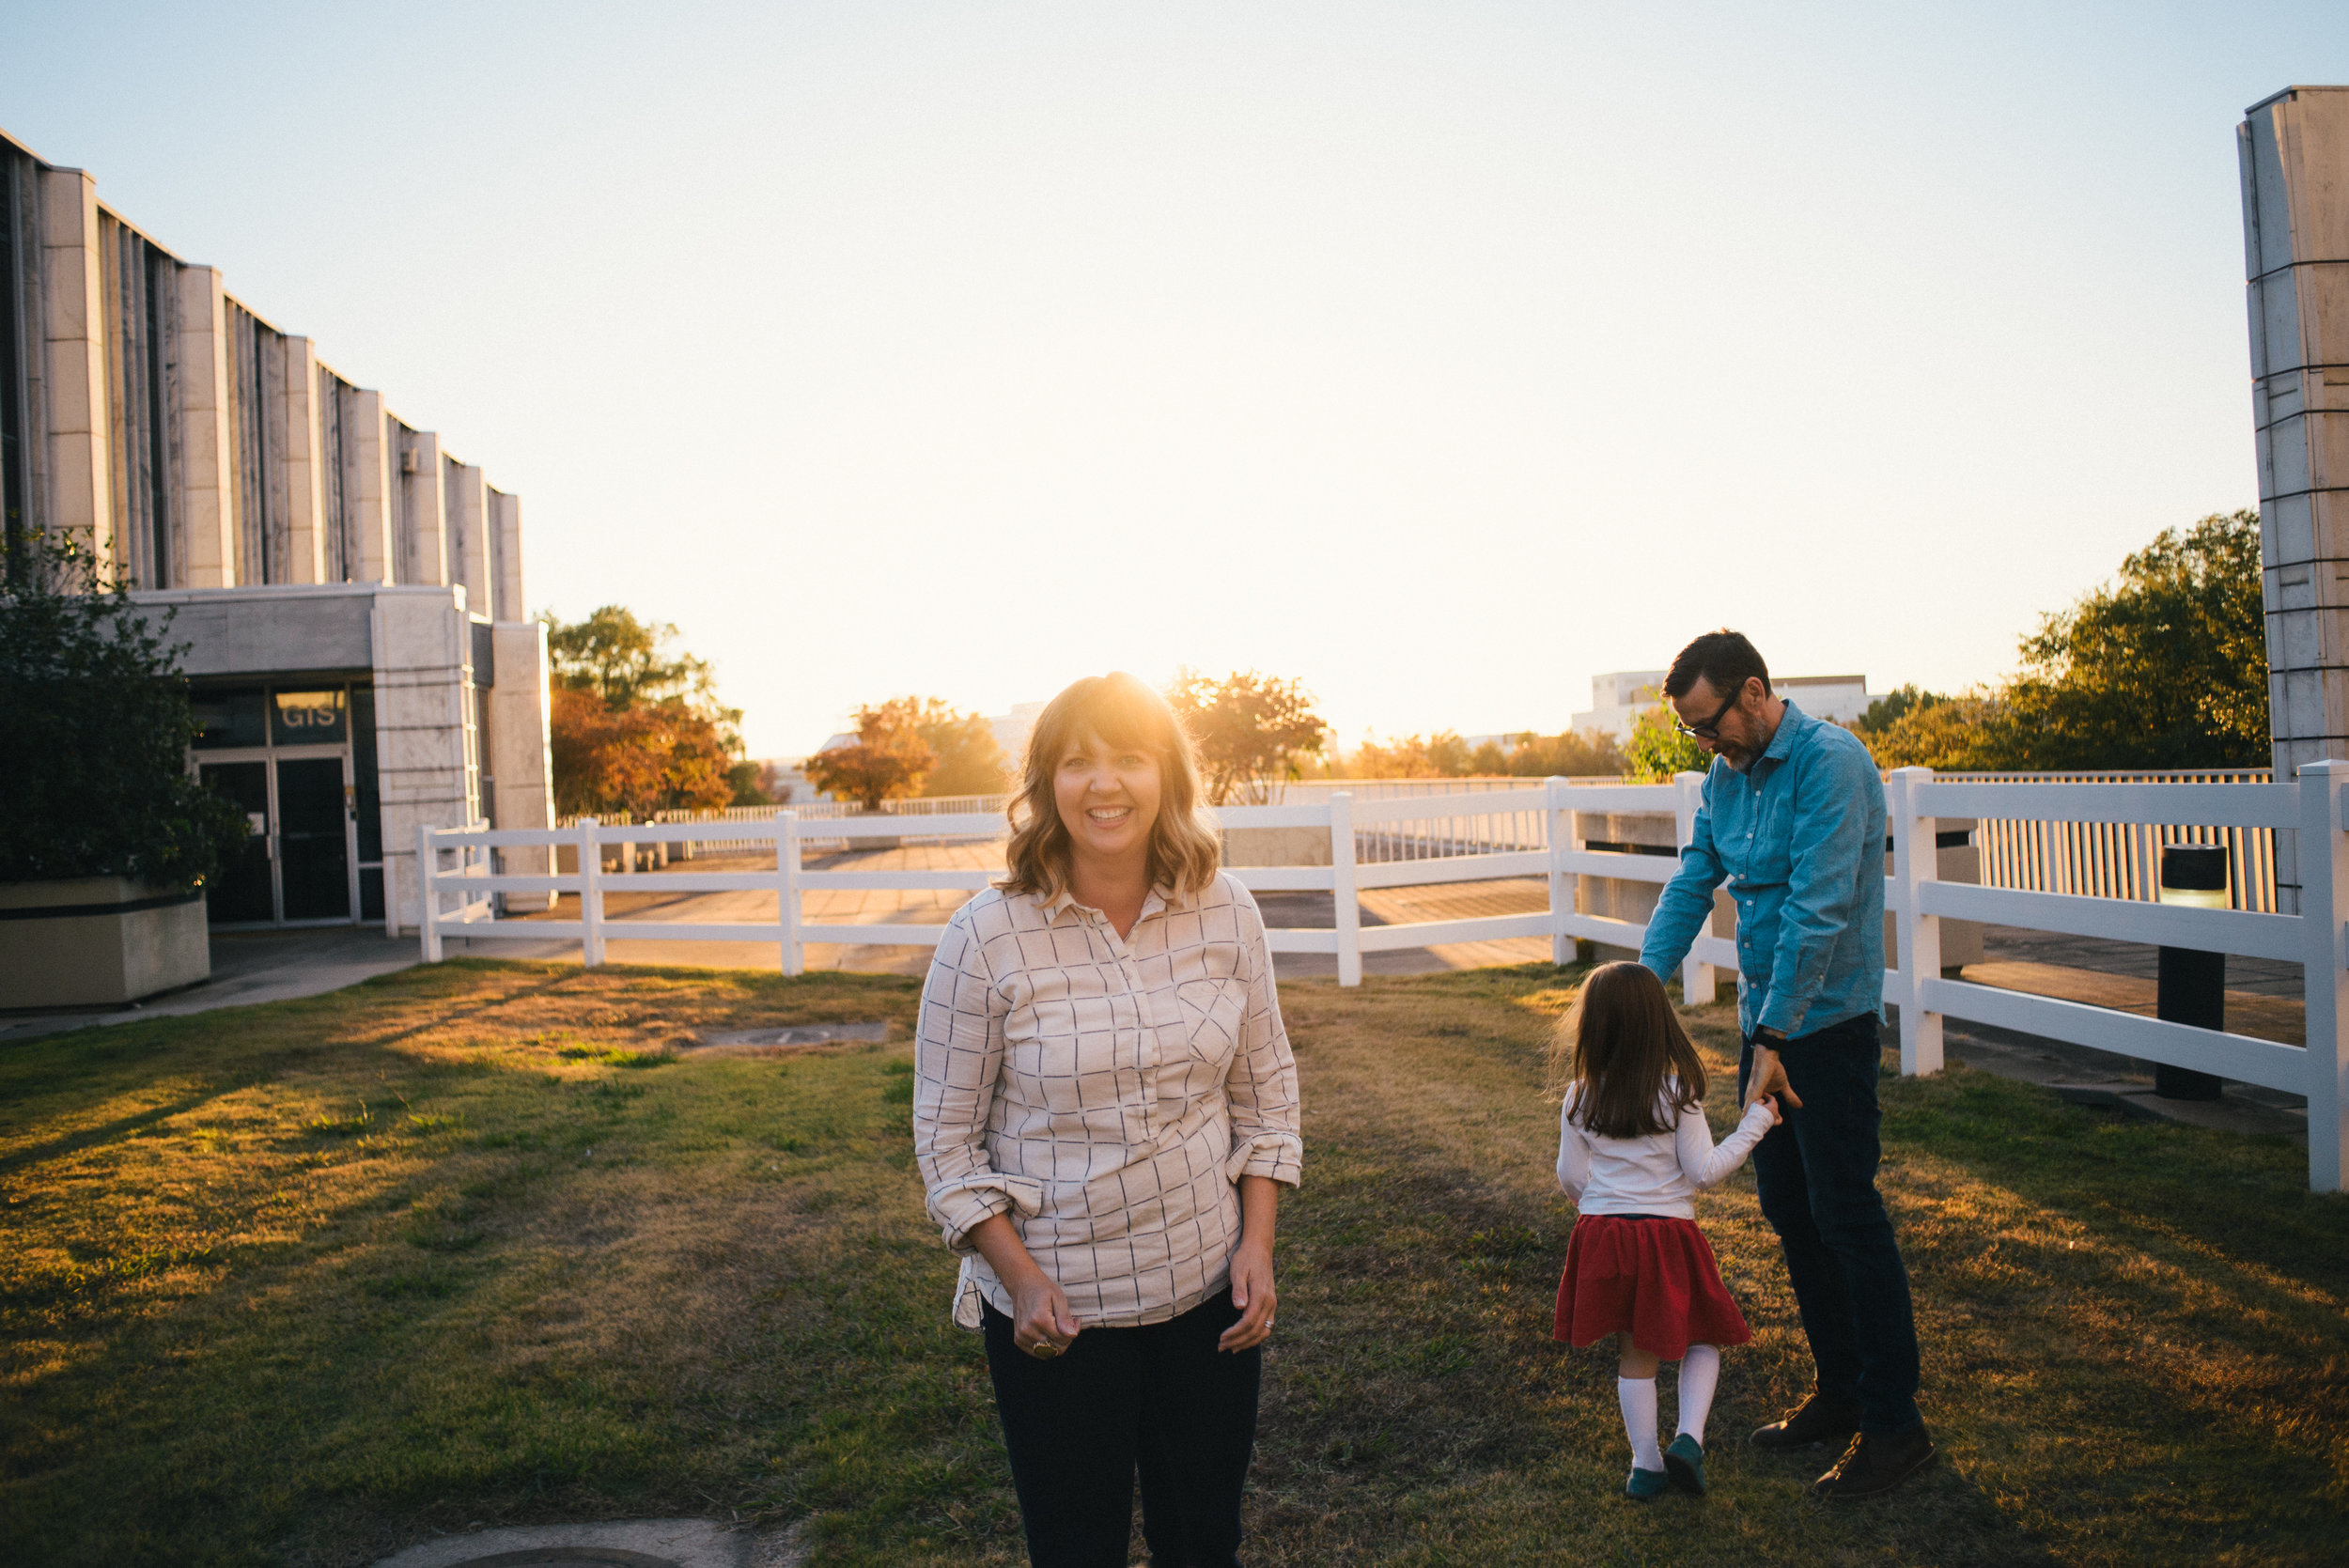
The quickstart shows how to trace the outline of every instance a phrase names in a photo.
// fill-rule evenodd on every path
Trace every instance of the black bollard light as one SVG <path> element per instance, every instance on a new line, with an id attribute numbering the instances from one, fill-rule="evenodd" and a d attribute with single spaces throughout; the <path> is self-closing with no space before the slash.
<path id="1" fill-rule="evenodd" d="M 2163 1020 L 2213 1030 L 2224 1030 L 2225 954 L 2163 946 L 2158 949 L 2157 1017 Z M 2221 845 L 2169 845 L 2162 849 L 2159 898 L 2161 903 L 2217 908 L 2228 908 L 2228 850 Z M 2224 1079 L 2207 1073 L 2156 1063 L 2154 1093 L 2169 1099 L 2210 1101 L 2219 1099 Z"/>

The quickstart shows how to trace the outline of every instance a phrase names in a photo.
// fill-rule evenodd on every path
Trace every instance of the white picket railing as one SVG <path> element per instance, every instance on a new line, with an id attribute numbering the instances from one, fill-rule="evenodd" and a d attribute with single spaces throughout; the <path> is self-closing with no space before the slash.
<path id="1" fill-rule="evenodd" d="M 2311 1188 L 2341 1191 L 2349 1144 L 2349 762 L 2310 764 L 2294 784 L 2015 783 L 1936 779 L 1929 768 L 1898 769 L 1885 780 L 1894 866 L 1886 890 L 1903 967 L 1884 972 L 1883 1001 L 1899 1009 L 1902 1072 L 1925 1075 L 1940 1069 L 1945 1018 L 1991 1025 L 2308 1096 Z M 822 890 L 981 891 L 998 873 L 978 870 L 804 870 L 800 858 L 807 825 L 789 808 L 760 820 L 537 830 L 420 830 L 424 957 L 437 962 L 444 936 L 578 940 L 592 966 L 612 939 L 750 942 L 776 946 L 785 973 L 802 973 L 805 944 L 934 945 L 942 924 L 817 924 L 803 919 L 801 894 Z M 1574 837 L 1575 814 L 1672 814 L 1683 846 L 1691 835 L 1703 778 L 1691 772 L 1668 784 L 1569 784 L 1563 778 L 1479 800 L 1492 813 L 1542 813 L 1548 846 L 1366 863 L 1357 857 L 1358 835 L 1371 828 L 1439 819 L 1461 809 L 1456 795 L 1359 800 L 1342 790 L 1315 804 L 1226 808 L 1215 814 L 1226 828 L 1313 828 L 1330 834 L 1330 865 L 1231 868 L 1252 891 L 1325 891 L 1334 897 L 1335 927 L 1269 929 L 1271 951 L 1334 955 L 1341 986 L 1360 985 L 1363 954 L 1513 938 L 1548 937 L 1556 962 L 1568 962 L 1577 939 L 1636 951 L 1647 927 L 1575 908 L 1577 876 L 1664 883 L 1677 871 L 1677 860 L 1587 847 Z M 1947 818 L 2299 833 L 2302 914 L 2192 908 L 2111 897 L 1942 882 L 1937 878 L 1937 820 Z M 1942 977 L 1939 924 L 1943 917 L 2300 963 L 2306 978 L 2306 1048 Z M 1361 891 L 1515 877 L 1546 877 L 1547 908 L 1522 914 L 1361 926 Z M 779 899 L 775 922 L 710 924 L 606 918 L 602 895 L 616 887 L 677 893 L 773 891 Z M 774 870 L 609 876 L 600 869 L 603 846 L 656 842 L 773 846 Z M 1716 966 L 1735 970 L 1735 941 L 1703 934 L 1681 969 L 1684 995 L 1692 1005 L 1714 1000 Z M 495 849 L 575 845 L 580 871 L 565 875 L 499 875 L 490 862 Z M 498 893 L 577 893 L 578 921 L 498 919 Z M 822 821 L 824 839 L 896 838 L 905 826 L 885 816 Z M 1000 815 L 926 816 L 924 828 L 942 836 L 999 834 Z"/>

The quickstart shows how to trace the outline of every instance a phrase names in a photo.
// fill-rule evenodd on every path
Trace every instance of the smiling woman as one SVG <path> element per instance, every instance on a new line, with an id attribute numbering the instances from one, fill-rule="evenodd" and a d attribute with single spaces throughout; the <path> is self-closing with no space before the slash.
<path id="1" fill-rule="evenodd" d="M 931 1212 L 962 1261 L 955 1320 L 983 1332 L 1032 1561 L 1038 1568 L 1124 1568 L 1137 1472 L 1154 1561 L 1236 1565 L 1241 1496 L 1255 1435 L 1262 1346 L 1274 1327 L 1272 1239 L 1279 1185 L 1297 1185 L 1301 1160 L 1296 1069 L 1280 1015 L 1262 921 L 1247 891 L 1218 868 L 1217 838 L 1198 815 L 1199 781 L 1190 741 L 1164 700 L 1130 675 L 1080 680 L 1046 708 L 1031 738 L 1004 881 L 956 912 L 925 987 L 919 1029 L 914 1137 Z"/>

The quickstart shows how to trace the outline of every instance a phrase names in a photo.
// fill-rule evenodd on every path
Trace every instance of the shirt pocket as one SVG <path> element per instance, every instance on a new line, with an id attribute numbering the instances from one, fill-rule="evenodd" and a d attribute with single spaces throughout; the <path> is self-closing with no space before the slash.
<path id="1" fill-rule="evenodd" d="M 1221 1065 L 1228 1063 L 1237 1048 L 1245 1015 L 1245 983 L 1237 978 L 1190 980 L 1174 987 L 1186 1043 L 1193 1059 Z"/>

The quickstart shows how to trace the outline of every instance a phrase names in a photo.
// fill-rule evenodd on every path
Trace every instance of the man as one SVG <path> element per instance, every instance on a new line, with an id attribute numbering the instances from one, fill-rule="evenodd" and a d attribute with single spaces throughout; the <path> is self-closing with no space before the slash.
<path id="1" fill-rule="evenodd" d="M 1772 693 L 1766 663 L 1744 635 L 1726 629 L 1697 637 L 1674 660 L 1664 687 L 1683 730 L 1713 756 L 1691 840 L 1649 924 L 1640 961 L 1669 979 L 1712 912 L 1714 890 L 1725 881 L 1737 908 L 1741 1092 L 1747 1101 L 1779 1091 L 1786 1117 L 1751 1153 L 1762 1211 L 1778 1234 L 1816 1369 L 1814 1389 L 1798 1408 L 1751 1435 L 1754 1447 L 1784 1452 L 1850 1443 L 1812 1492 L 1843 1499 L 1885 1494 L 1937 1458 L 1916 1405 L 1920 1360 L 1906 1267 L 1876 1186 L 1886 811 L 1881 779 L 1864 744 L 1843 727 L 1811 718 Z"/>

